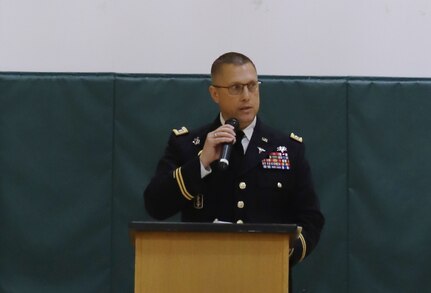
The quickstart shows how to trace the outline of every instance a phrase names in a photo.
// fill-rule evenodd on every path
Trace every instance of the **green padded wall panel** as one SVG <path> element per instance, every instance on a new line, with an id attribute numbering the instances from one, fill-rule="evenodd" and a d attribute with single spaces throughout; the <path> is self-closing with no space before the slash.
<path id="1" fill-rule="evenodd" d="M 431 80 L 367 79 L 349 81 L 348 133 L 349 157 L 349 258 L 350 262 L 349 275 L 349 292 L 428 292 L 431 285 L 429 274 L 431 251 L 429 247 L 431 240 L 431 196 L 430 187 L 431 147 Z"/>
<path id="2" fill-rule="evenodd" d="M 326 219 L 326 224 L 319 245 L 310 257 L 292 270 L 294 278 L 293 286 L 294 292 L 347 292 L 347 225 L 346 220 L 347 216 L 346 179 L 347 157 L 346 144 L 346 95 L 347 85 L 345 79 L 325 78 L 281 77 L 262 78 L 261 93 L 261 117 L 273 126 L 288 133 L 293 132 L 303 137 L 313 174 L 315 184 L 321 203 L 321 207 Z"/>
<path id="3" fill-rule="evenodd" d="M 111 75 L 107 75 L 15 74 L 0 75 L 0 266 L 0 291 L 21 293 L 32 292 L 110 292 L 111 189 L 112 123 L 113 84 Z"/>
<path id="4" fill-rule="evenodd" d="M 115 136 L 114 153 L 114 190 L 113 263 L 113 292 L 132 292 L 133 284 L 133 249 L 128 238 L 128 222 L 132 220 L 150 220 L 144 211 L 143 200 L 143 191 L 154 172 L 158 160 L 162 155 L 168 138 L 173 128 L 184 126 L 191 128 L 198 126 L 201 122 L 216 118 L 215 106 L 212 106 L 208 91 L 209 79 L 199 76 L 173 76 L 141 75 L 118 75 L 115 84 L 116 94 L 114 132 Z"/>

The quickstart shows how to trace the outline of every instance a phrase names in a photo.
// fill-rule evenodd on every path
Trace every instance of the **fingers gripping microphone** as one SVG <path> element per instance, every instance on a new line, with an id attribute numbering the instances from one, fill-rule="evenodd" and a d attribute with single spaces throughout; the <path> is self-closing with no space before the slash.
<path id="1" fill-rule="evenodd" d="M 222 145 L 222 150 L 219 162 L 219 167 L 222 171 L 227 169 L 229 165 L 229 161 L 233 145 L 233 143 L 226 143 Z M 232 119 L 228 119 L 225 123 L 233 126 L 235 131 L 237 131 L 239 127 L 239 121 L 235 118 L 230 118 Z"/>

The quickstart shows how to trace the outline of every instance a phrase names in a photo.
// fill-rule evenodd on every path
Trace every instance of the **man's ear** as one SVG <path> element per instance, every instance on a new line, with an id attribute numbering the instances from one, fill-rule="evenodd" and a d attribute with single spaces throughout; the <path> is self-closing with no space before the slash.
<path id="1" fill-rule="evenodd" d="M 218 104 L 219 102 L 219 97 L 217 89 L 213 86 L 211 86 L 213 85 L 209 86 L 209 92 L 211 96 L 213 101 Z"/>

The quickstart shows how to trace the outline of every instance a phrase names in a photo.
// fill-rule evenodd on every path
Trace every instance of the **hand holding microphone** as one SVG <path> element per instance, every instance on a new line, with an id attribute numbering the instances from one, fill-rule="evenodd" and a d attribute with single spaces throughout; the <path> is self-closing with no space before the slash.
<path id="1" fill-rule="evenodd" d="M 238 128 L 239 130 L 239 120 L 233 118 L 226 120 L 225 124 L 213 131 L 208 133 L 205 143 L 204 147 L 200 156 L 200 160 L 205 168 L 208 169 L 211 163 L 217 160 L 219 161 L 220 167 L 224 171 L 229 165 L 229 161 L 230 155 L 235 139 L 235 133 Z M 222 161 L 220 164 L 220 160 Z"/>

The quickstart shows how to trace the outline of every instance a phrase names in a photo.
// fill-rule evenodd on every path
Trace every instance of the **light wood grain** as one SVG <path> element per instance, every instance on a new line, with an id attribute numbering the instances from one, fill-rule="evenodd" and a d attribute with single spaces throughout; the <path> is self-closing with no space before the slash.
<path id="1" fill-rule="evenodd" d="M 140 232 L 135 235 L 135 292 L 164 293 L 221 292 L 225 293 L 232 292 L 238 293 L 269 292 L 288 292 L 288 268 L 289 234 L 243 233 L 215 233 L 153 232 Z"/>

